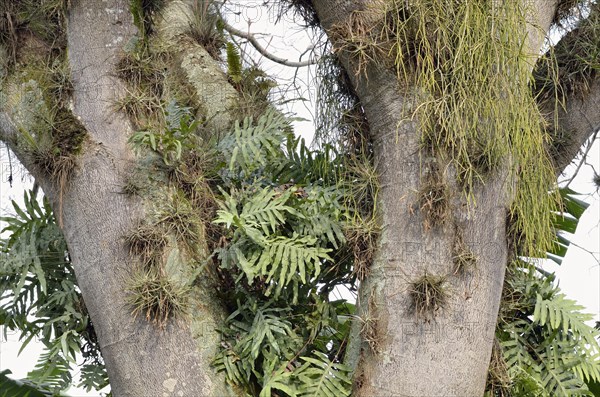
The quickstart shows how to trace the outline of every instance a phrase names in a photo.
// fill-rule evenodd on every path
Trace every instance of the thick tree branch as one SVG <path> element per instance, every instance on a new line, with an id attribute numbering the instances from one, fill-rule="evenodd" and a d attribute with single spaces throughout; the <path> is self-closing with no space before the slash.
<path id="1" fill-rule="evenodd" d="M 566 98 L 565 105 L 557 110 L 556 117 L 557 123 L 555 127 L 556 132 L 562 136 L 561 142 L 553 153 L 553 158 L 557 174 L 560 174 L 572 161 L 577 155 L 585 142 L 595 133 L 600 129 L 600 78 L 597 78 L 590 84 L 588 93 L 583 97 L 573 94 Z"/>
<path id="2" fill-rule="evenodd" d="M 229 128 L 232 121 L 232 110 L 238 106 L 239 94 L 229 81 L 226 75 L 222 70 L 219 63 L 215 61 L 204 47 L 189 38 L 188 33 L 190 22 L 193 17 L 193 11 L 190 6 L 179 0 L 175 0 L 166 5 L 162 12 L 162 17 L 158 25 L 158 29 L 161 40 L 177 48 L 181 58 L 181 66 L 184 71 L 189 82 L 195 90 L 208 122 L 208 126 L 217 132 Z"/>
<path id="3" fill-rule="evenodd" d="M 600 75 L 597 71 L 600 66 L 600 61 L 597 56 L 597 50 L 600 46 L 600 3 L 596 3 L 592 8 L 588 18 L 580 22 L 578 27 L 563 37 L 554 47 L 552 52 L 541 58 L 534 73 L 541 107 L 550 122 L 554 140 L 552 154 L 557 174 L 561 173 L 572 161 L 588 138 L 600 129 Z M 560 102 L 554 100 L 558 92 Z M 551 66 L 555 60 L 557 66 Z"/>

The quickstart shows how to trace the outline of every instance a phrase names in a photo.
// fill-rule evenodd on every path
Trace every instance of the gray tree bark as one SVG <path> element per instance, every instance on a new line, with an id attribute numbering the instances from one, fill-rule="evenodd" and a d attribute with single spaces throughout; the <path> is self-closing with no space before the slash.
<path id="1" fill-rule="evenodd" d="M 376 338 L 378 345 L 375 350 L 367 343 L 352 347 L 350 361 L 356 364 L 355 393 L 359 396 L 482 396 L 484 391 L 507 260 L 506 217 L 510 199 L 507 193 L 508 171 L 500 171 L 487 182 L 475 188 L 475 208 L 469 210 L 460 199 L 460 188 L 452 187 L 452 205 L 453 221 L 440 228 L 426 229 L 417 204 L 422 171 L 429 166 L 429 159 L 424 158 L 419 147 L 420 133 L 417 123 L 403 120 L 411 113 L 410 90 L 400 88 L 395 74 L 372 62 L 361 74 L 354 59 L 344 59 L 345 66 L 352 79 L 368 120 L 375 145 L 375 158 L 380 180 L 380 205 L 383 229 L 375 261 L 360 291 L 359 316 L 370 328 L 368 338 Z M 428 320 L 416 318 L 411 308 L 411 283 L 426 274 L 441 275 L 453 274 L 453 245 L 457 233 L 451 223 L 461 230 L 463 240 L 477 257 L 476 269 L 461 276 L 447 278 L 450 300 L 444 309 Z M 350 17 L 351 11 L 363 9 L 369 1 L 314 1 L 321 22 L 326 30 Z M 531 17 L 538 27 L 528 29 L 530 52 L 537 53 L 554 14 L 555 2 L 539 1 L 534 4 Z M 445 175 L 447 182 L 451 184 L 452 175 Z"/>
<path id="2" fill-rule="evenodd" d="M 449 274 L 452 269 L 452 251 L 456 230 L 449 226 L 425 231 L 421 215 L 415 208 L 422 166 L 428 162 L 418 154 L 419 131 L 415 123 L 401 122 L 401 110 L 410 106 L 393 73 L 370 64 L 365 74 L 354 78 L 355 88 L 365 110 L 375 142 L 376 162 L 380 176 L 383 231 L 375 264 L 360 290 L 360 314 L 378 341 L 376 352 L 356 334 L 353 362 L 356 366 L 356 396 L 482 396 L 490 357 L 507 256 L 505 217 L 510 198 L 506 193 L 507 172 L 501 172 L 475 191 L 477 207 L 470 211 L 462 205 L 457 187 L 453 187 L 453 214 L 465 241 L 479 259 L 476 271 L 448 279 L 452 297 L 446 308 L 429 322 L 416 321 L 410 311 L 409 284 L 423 274 Z M 113 103 L 122 93 L 122 84 L 114 75 L 121 49 L 135 32 L 126 0 L 72 0 L 68 28 L 68 48 L 74 88 L 73 110 L 90 134 L 79 161 L 80 165 L 63 197 L 14 143 L 18 131 L 6 109 L 0 109 L 0 139 L 8 143 L 40 182 L 56 208 L 63 207 L 63 226 L 79 283 L 96 330 L 115 396 L 224 396 L 233 394 L 209 366 L 219 339 L 214 329 L 225 314 L 212 293 L 213 280 L 207 277 L 198 291 L 189 323 L 172 323 L 162 331 L 142 320 L 133 320 L 126 303 L 125 282 L 133 266 L 122 238 L 146 215 L 146 202 L 121 194 L 124 178 L 134 159 L 126 143 L 132 129 L 126 117 L 114 111 Z M 228 109 L 235 101 L 235 91 L 201 46 L 179 42 L 187 55 L 181 59 L 185 70 L 218 127 L 228 124 Z M 561 120 L 582 139 L 597 130 L 600 83 L 593 82 L 589 97 L 571 101 Z M 353 10 L 363 7 L 367 0 L 313 0 L 325 30 L 348 17 Z M 186 13 L 181 2 L 170 2 L 166 26 L 174 26 L 176 30 L 163 32 L 170 40 L 180 40 L 178 29 Z M 533 17 L 544 32 L 554 15 L 555 1 L 538 0 Z M 344 62 L 350 76 L 356 76 L 356 65 L 349 59 Z M 540 36 L 532 33 L 531 49 L 540 48 Z M 585 123 L 578 113 L 590 118 Z"/>

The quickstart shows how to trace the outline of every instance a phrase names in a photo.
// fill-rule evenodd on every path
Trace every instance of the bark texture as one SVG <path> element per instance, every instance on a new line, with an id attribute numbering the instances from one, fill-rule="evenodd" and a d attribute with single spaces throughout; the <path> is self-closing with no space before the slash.
<path id="1" fill-rule="evenodd" d="M 442 226 L 425 229 L 417 198 L 422 174 L 433 162 L 419 151 L 420 132 L 416 123 L 403 121 L 402 109 L 410 110 L 409 89 L 399 87 L 395 73 L 369 64 L 365 74 L 356 75 L 357 65 L 350 59 L 343 60 L 367 115 L 373 137 L 381 188 L 380 199 L 383 231 L 375 264 L 361 288 L 359 306 L 363 333 L 351 350 L 349 361 L 356 364 L 356 396 L 481 396 L 485 385 L 507 257 L 505 219 L 510 198 L 507 194 L 508 172 L 502 170 L 474 190 L 477 207 L 468 209 L 449 169 L 443 174 L 451 189 L 451 217 Z M 37 178 L 56 206 L 62 206 L 64 231 L 78 280 L 97 333 L 115 396 L 232 396 L 222 377 L 209 367 L 219 340 L 215 328 L 225 314 L 214 296 L 210 277 L 204 278 L 194 299 L 190 323 L 171 323 L 163 332 L 142 319 L 134 321 L 127 306 L 125 286 L 133 265 L 122 238 L 145 217 L 147 202 L 121 194 L 126 175 L 135 160 L 126 142 L 133 129 L 125 116 L 115 112 L 114 102 L 123 92 L 123 85 L 115 76 L 114 68 L 123 48 L 135 32 L 126 0 L 72 0 L 68 28 L 68 51 L 74 86 L 73 109 L 89 133 L 76 173 L 62 196 L 14 144 L 18 131 L 7 113 L 0 111 L 0 138 L 8 143 Z M 170 1 L 159 24 L 160 36 L 180 48 L 181 64 L 204 107 L 212 128 L 218 132 L 230 123 L 237 93 L 203 47 L 184 38 L 190 9 L 182 1 Z M 573 133 L 574 143 L 559 164 L 562 168 L 576 153 L 581 143 L 600 127 L 600 81 L 591 82 L 588 96 L 570 99 L 558 118 L 562 128 Z M 416 319 L 412 310 L 411 283 L 425 274 L 444 275 L 451 300 L 432 319 Z M 325 30 L 349 17 L 351 11 L 363 8 L 369 0 L 313 0 Z M 532 20 L 538 28 L 529 28 L 531 50 L 536 52 L 553 17 L 556 1 L 539 0 L 531 2 Z M 477 268 L 462 274 L 454 274 L 452 256 L 457 232 L 477 258 Z"/>
<path id="2" fill-rule="evenodd" d="M 413 98 L 410 88 L 401 88 L 394 72 L 372 64 L 367 66 L 366 73 L 357 75 L 357 66 L 352 59 L 345 59 L 345 67 L 354 80 L 356 90 L 365 111 L 375 143 L 375 160 L 380 179 L 380 203 L 383 230 L 375 262 L 360 291 L 359 314 L 362 320 L 362 344 L 355 377 L 355 393 L 360 396 L 481 396 L 484 392 L 507 259 L 505 219 L 511 198 L 507 195 L 509 179 L 507 170 L 499 171 L 486 183 L 475 187 L 475 208 L 468 209 L 458 187 L 452 185 L 452 170 L 440 163 L 444 177 L 451 187 L 451 215 L 442 226 L 427 229 L 423 224 L 423 214 L 419 211 L 418 194 L 422 174 L 433 163 L 419 149 L 420 132 L 416 122 L 402 120 L 415 109 L 407 98 Z M 451 297 L 445 307 L 428 319 L 415 317 L 412 293 L 413 283 L 425 274 L 446 277 L 446 287 Z M 349 17 L 353 10 L 362 9 L 368 1 L 314 1 L 317 11 L 326 30 Z M 458 234 L 477 258 L 476 268 L 463 274 L 453 274 L 453 246 Z M 549 25 L 552 15 L 533 14 L 542 32 Z M 542 41 L 532 28 L 529 38 L 531 51 L 536 51 Z M 548 5 L 539 3 L 545 11 Z"/>
<path id="3" fill-rule="evenodd" d="M 218 340 L 215 328 L 221 314 L 208 281 L 201 286 L 199 295 L 193 305 L 192 323 L 170 323 L 163 332 L 143 319 L 134 320 L 127 305 L 125 286 L 133 265 L 122 238 L 145 216 L 142 201 L 121 194 L 125 174 L 131 167 L 133 158 L 126 141 L 132 131 L 126 116 L 114 111 L 114 103 L 123 90 L 122 83 L 115 76 L 114 67 L 120 56 L 124 44 L 132 37 L 134 30 L 127 2 L 112 0 L 102 2 L 81 0 L 73 2 L 70 11 L 68 33 L 68 50 L 74 88 L 73 109 L 88 131 L 89 140 L 80 159 L 80 167 L 63 197 L 64 229 L 79 284 L 99 338 L 102 353 L 107 365 L 112 389 L 115 396 L 187 396 L 229 395 L 223 377 L 216 375 L 210 365 Z"/>

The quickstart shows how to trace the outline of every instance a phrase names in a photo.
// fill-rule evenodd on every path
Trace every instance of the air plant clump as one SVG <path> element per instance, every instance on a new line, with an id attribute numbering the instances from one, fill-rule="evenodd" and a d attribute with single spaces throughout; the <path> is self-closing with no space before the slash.
<path id="1" fill-rule="evenodd" d="M 435 164 L 432 169 L 426 171 L 426 175 L 421 182 L 421 186 L 418 193 L 419 201 L 418 200 L 419 209 L 423 216 L 423 224 L 426 229 L 443 225 L 449 215 L 450 199 L 450 192 L 439 171 Z"/>
<path id="2" fill-rule="evenodd" d="M 37 38 L 43 41 L 48 48 L 55 52 L 62 52 L 66 47 L 66 17 L 68 0 L 21 0 L 19 1 L 3 1 L 0 5 L 0 44 L 6 47 L 8 54 L 8 62 L 10 67 L 15 66 L 21 55 L 21 51 L 19 39 L 19 33 L 25 31 L 32 33 Z"/>
<path id="3" fill-rule="evenodd" d="M 425 274 L 415 281 L 411 282 L 408 290 L 411 300 L 410 311 L 417 319 L 421 319 L 428 321 L 435 316 L 436 312 L 443 308 L 447 305 L 450 295 L 448 289 L 446 277 L 442 276 L 431 275 L 426 272 Z"/>
<path id="4" fill-rule="evenodd" d="M 453 254 L 452 258 L 454 267 L 453 272 L 454 275 L 461 275 L 475 268 L 477 263 L 477 258 L 471 249 L 467 245 L 463 240 L 461 232 L 457 230 L 456 232 L 454 244 L 453 249 Z"/>
<path id="5" fill-rule="evenodd" d="M 147 179 L 142 179 L 142 176 L 135 172 L 132 174 L 130 174 L 125 177 L 125 181 L 122 187 L 122 193 L 131 196 L 141 196 L 144 191 L 146 190 L 147 186 Z"/>
<path id="6" fill-rule="evenodd" d="M 146 270 L 141 268 L 135 270 L 127 286 L 128 295 L 127 302 L 132 308 L 132 315 L 136 318 L 142 315 L 147 321 L 156 325 L 161 328 L 165 328 L 170 319 L 181 319 L 185 318 L 188 312 L 188 299 L 189 287 L 185 286 L 179 285 L 160 272 L 155 269 Z"/>
<path id="7" fill-rule="evenodd" d="M 204 47 L 211 56 L 216 60 L 221 60 L 221 52 L 225 46 L 226 40 L 222 30 L 222 26 L 219 15 L 213 8 L 213 3 L 205 0 L 194 0 L 191 4 L 193 16 L 189 23 L 188 35 L 198 43 Z"/>
<path id="8" fill-rule="evenodd" d="M 381 22 L 382 11 L 374 6 L 366 9 L 354 11 L 347 20 L 332 27 L 329 33 L 332 38 L 335 42 L 340 43 L 334 50 L 342 53 L 358 62 L 357 74 L 364 73 L 369 64 L 375 62 L 387 62 L 392 67 L 393 61 L 387 55 L 391 49 L 391 42 L 382 36 L 384 32 L 378 28 Z"/>
<path id="9" fill-rule="evenodd" d="M 583 98 L 589 91 L 589 85 L 597 74 L 600 67 L 600 4 L 596 3 L 590 4 L 588 0 L 580 1 L 566 0 L 559 3 L 558 13 L 566 11 L 561 18 L 569 18 L 569 13 L 583 13 L 587 7 L 590 15 L 579 23 L 577 27 L 563 37 L 560 43 L 542 57 L 536 64 L 534 71 L 534 91 L 537 95 L 538 102 L 549 103 L 555 107 L 560 106 L 567 95 L 575 95 Z M 574 2 L 579 3 L 578 7 L 574 7 Z M 564 8 L 560 8 L 560 4 L 565 4 Z"/>
<path id="10" fill-rule="evenodd" d="M 346 244 L 350 247 L 353 257 L 353 272 L 361 282 L 368 275 L 370 267 L 373 262 L 377 240 L 379 236 L 379 228 L 374 219 L 367 223 L 362 221 L 355 222 L 351 222 L 348 227 L 344 230 L 344 235 L 346 239 Z"/>
<path id="11" fill-rule="evenodd" d="M 159 225 L 155 225 L 141 224 L 125 237 L 125 241 L 129 249 L 130 255 L 139 258 L 142 264 L 144 269 L 160 268 L 164 251 L 168 243 L 168 238 L 165 232 L 160 229 Z"/>
<path id="12" fill-rule="evenodd" d="M 360 333 L 363 341 L 367 343 L 371 351 L 375 354 L 381 353 L 381 338 L 378 332 L 378 317 L 376 316 L 377 310 L 375 299 L 375 292 L 372 290 L 370 294 L 368 307 L 368 311 L 363 317 L 356 317 L 362 322 L 362 327 Z"/>
<path id="13" fill-rule="evenodd" d="M 117 109 L 124 111 L 129 117 L 134 124 L 140 127 L 145 125 L 152 121 L 156 121 L 156 117 L 162 115 L 162 104 L 161 100 L 164 90 L 164 82 L 168 63 L 166 54 L 162 53 L 159 55 L 150 54 L 148 50 L 136 49 L 126 53 L 116 65 L 116 72 L 117 76 L 127 83 L 126 94 L 116 102 Z"/>
<path id="14" fill-rule="evenodd" d="M 47 120 L 48 124 L 48 129 L 42 132 L 38 139 L 32 142 L 31 149 L 33 162 L 47 175 L 59 191 L 59 204 L 57 214 L 59 224 L 62 224 L 62 198 L 75 171 L 77 166 L 77 156 L 81 150 L 84 141 L 87 135 L 87 132 L 81 122 L 66 108 L 58 107 L 51 112 L 51 119 Z"/>
<path id="15" fill-rule="evenodd" d="M 205 232 L 203 223 L 197 212 L 183 192 L 179 191 L 171 195 L 170 199 L 160 207 L 156 215 L 156 223 L 163 225 L 168 232 L 173 234 L 177 242 L 182 244 L 193 252 L 198 249 L 205 251 L 202 247 L 203 239 Z"/>

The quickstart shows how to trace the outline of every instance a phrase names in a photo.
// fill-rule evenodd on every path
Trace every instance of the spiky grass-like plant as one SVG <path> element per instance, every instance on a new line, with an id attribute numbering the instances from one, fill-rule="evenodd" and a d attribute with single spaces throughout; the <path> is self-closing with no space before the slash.
<path id="1" fill-rule="evenodd" d="M 217 60 L 221 60 L 221 50 L 225 47 L 226 41 L 222 31 L 219 27 L 220 20 L 218 15 L 212 7 L 213 5 L 211 2 L 203 0 L 193 0 L 191 5 L 193 16 L 189 23 L 188 35 L 204 47 L 213 58 Z"/>
<path id="2" fill-rule="evenodd" d="M 475 268 L 477 263 L 477 258 L 471 249 L 467 245 L 464 241 L 461 233 L 458 229 L 454 232 L 456 233 L 452 252 L 453 268 L 453 275 L 461 275 Z"/>
<path id="3" fill-rule="evenodd" d="M 198 214 L 189 201 L 180 190 L 171 196 L 160 208 L 156 215 L 156 222 L 164 227 L 168 232 L 173 234 L 178 242 L 183 244 L 193 250 L 200 248 L 198 245 L 202 242 L 201 237 L 204 237 L 204 226 Z"/>
<path id="4" fill-rule="evenodd" d="M 170 319 L 184 319 L 188 312 L 188 300 L 189 287 L 178 285 L 160 272 L 154 269 L 147 270 L 143 269 L 139 269 L 134 272 L 127 287 L 128 295 L 127 303 L 132 307 L 132 314 L 134 317 L 143 316 L 149 322 L 153 323 L 161 328 L 165 328 Z"/>
<path id="5" fill-rule="evenodd" d="M 428 321 L 434 317 L 436 313 L 447 305 L 450 295 L 448 288 L 446 277 L 433 275 L 426 272 L 423 276 L 410 283 L 408 291 L 411 299 L 409 310 L 417 319 Z"/>
<path id="6" fill-rule="evenodd" d="M 366 220 L 359 218 L 349 222 L 349 225 L 345 228 L 344 233 L 346 239 L 346 243 L 350 248 L 354 259 L 352 272 L 362 281 L 368 275 L 370 266 L 373 262 L 377 242 L 380 232 L 380 228 L 377 221 L 373 218 Z"/>
<path id="7" fill-rule="evenodd" d="M 437 166 L 433 164 L 431 169 L 426 170 L 426 176 L 422 179 L 421 186 L 418 193 L 418 200 L 419 209 L 423 217 L 423 225 L 425 229 L 441 226 L 446 222 L 450 212 L 450 192 Z"/>
<path id="8" fill-rule="evenodd" d="M 125 241 L 129 248 L 130 254 L 138 258 L 145 269 L 160 268 L 160 263 L 164 250 L 168 243 L 168 236 L 160 227 L 160 225 L 155 225 L 141 224 L 125 237 Z"/>

